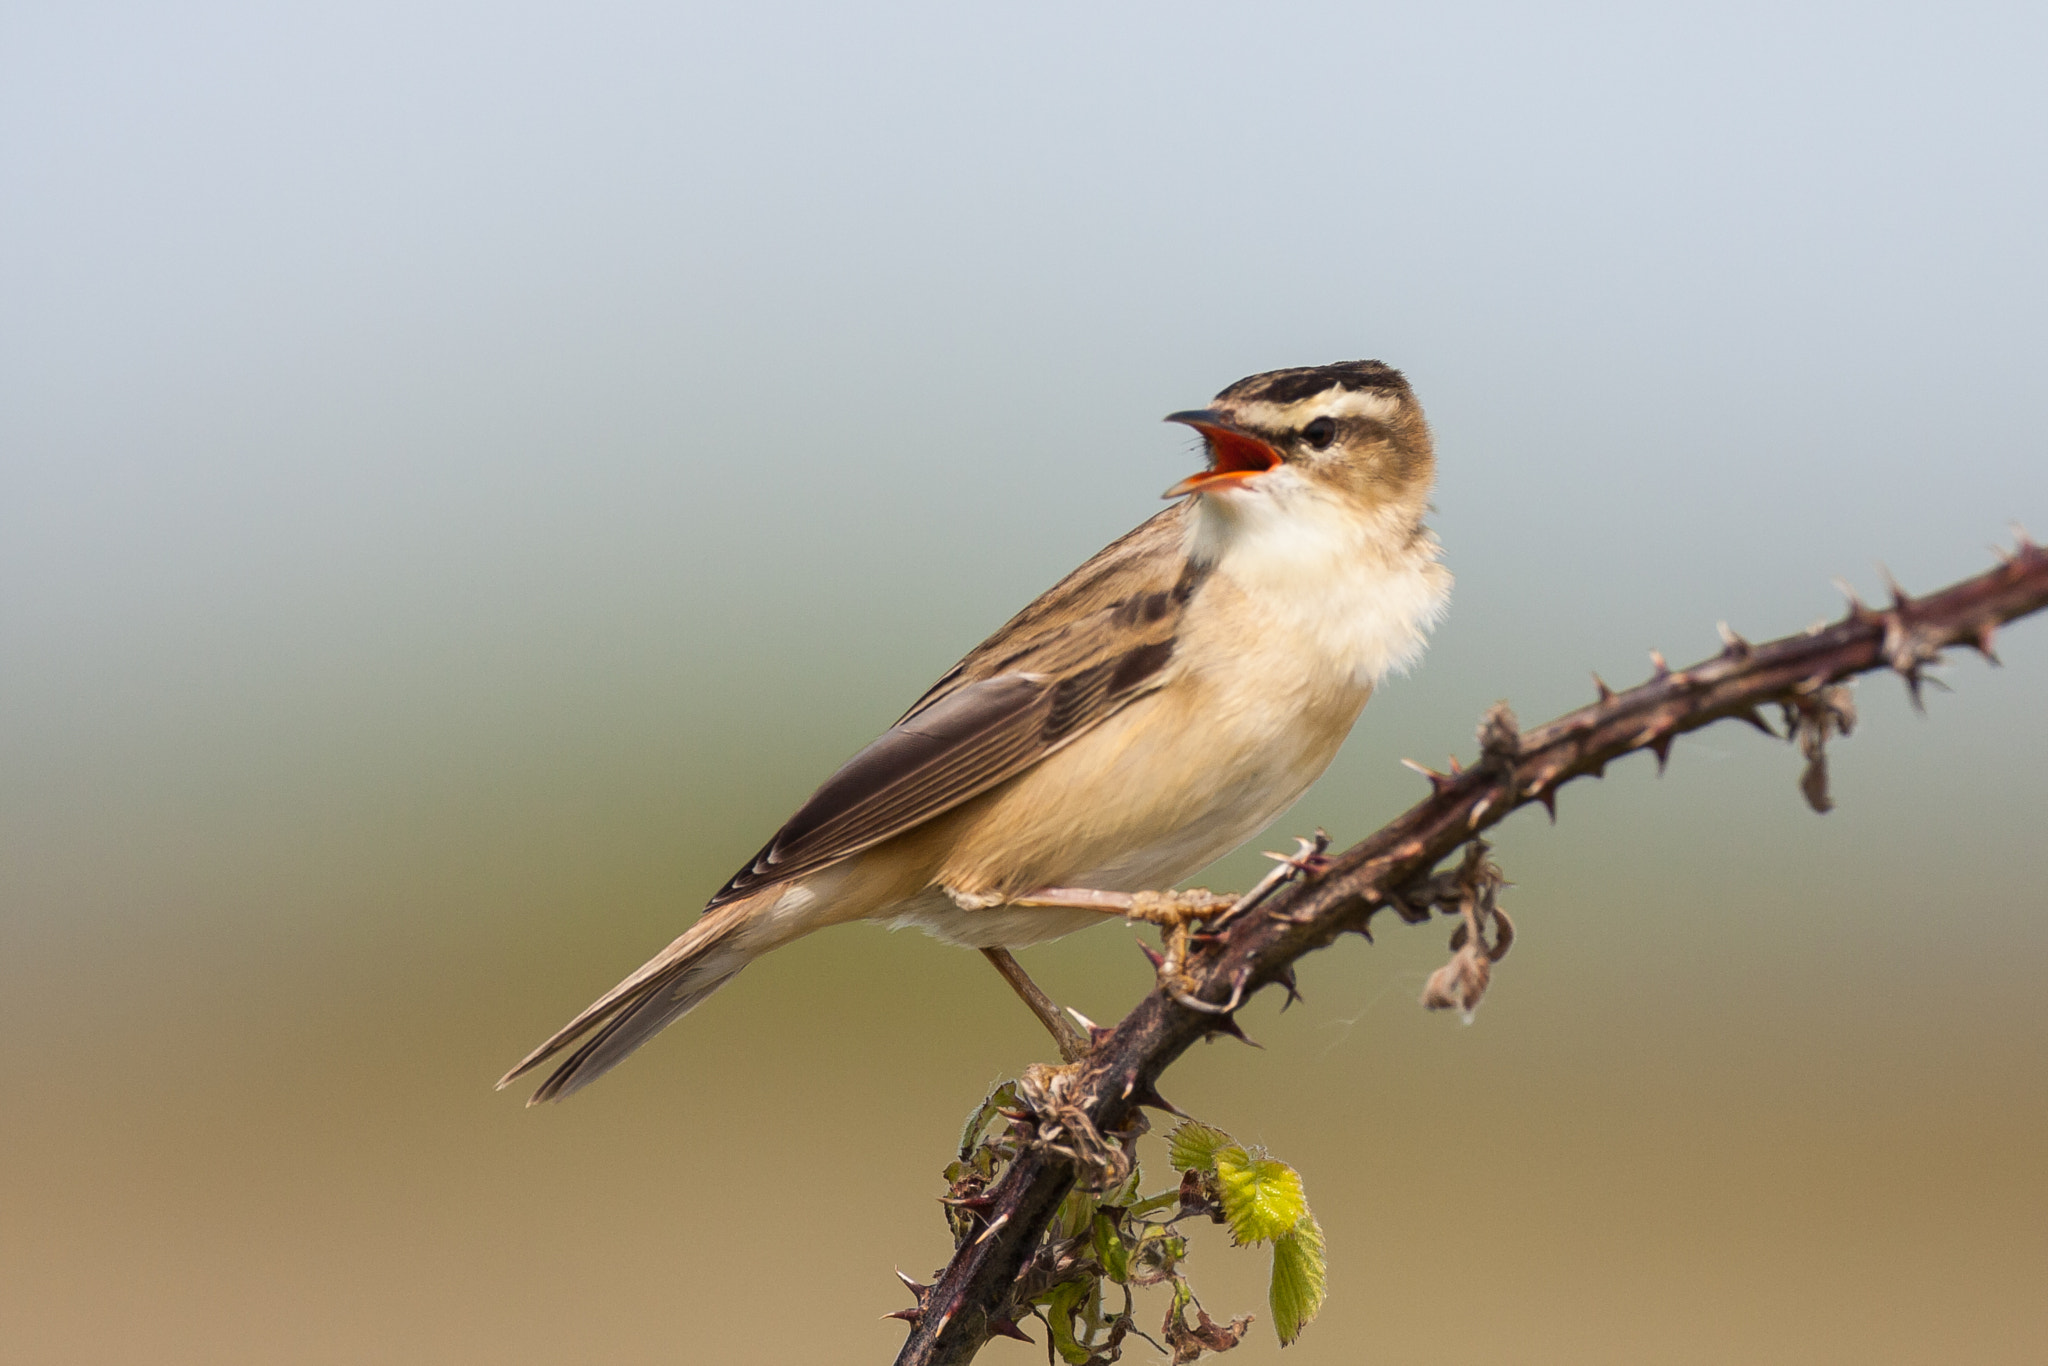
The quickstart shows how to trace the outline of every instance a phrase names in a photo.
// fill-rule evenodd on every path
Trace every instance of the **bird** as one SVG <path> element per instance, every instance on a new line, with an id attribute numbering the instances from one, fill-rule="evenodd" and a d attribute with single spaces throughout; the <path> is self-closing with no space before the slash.
<path id="1" fill-rule="evenodd" d="M 594 1081 L 765 953 L 827 926 L 862 920 L 921 929 L 944 941 L 984 952 L 1060 1040 L 1058 1016 L 1009 952 L 1122 914 L 1136 892 L 1172 886 L 1275 821 L 1328 766 L 1380 680 L 1414 663 L 1447 606 L 1452 579 L 1427 524 L 1436 463 L 1429 425 L 1404 375 L 1370 359 L 1262 372 L 1229 385 L 1205 407 L 1167 416 L 1201 435 L 1208 463 L 1164 492 L 1171 505 L 1103 549 L 1023 609 L 940 678 L 893 726 L 836 770 L 670 944 L 550 1036 L 498 1082 L 501 1089 L 564 1051 L 528 1104 L 563 1098 Z"/>

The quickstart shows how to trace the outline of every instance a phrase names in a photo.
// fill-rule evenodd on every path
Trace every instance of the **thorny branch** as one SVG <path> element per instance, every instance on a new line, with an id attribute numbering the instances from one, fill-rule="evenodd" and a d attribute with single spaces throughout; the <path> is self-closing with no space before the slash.
<path id="1" fill-rule="evenodd" d="M 1487 864 L 1480 834 L 1519 806 L 1540 801 L 1554 815 L 1558 789 L 1636 750 L 1650 749 L 1663 767 L 1675 737 L 1731 717 L 1777 736 L 1759 709 L 1776 705 L 1808 764 L 1800 788 L 1816 810 L 1828 809 L 1824 743 L 1855 724 L 1843 678 L 1886 667 L 1903 675 L 1918 706 L 1926 669 L 1946 647 L 1966 644 L 1990 659 L 1997 626 L 2048 606 L 2048 550 L 2020 536 L 2017 549 L 1993 569 L 1916 600 L 1895 587 L 1888 607 L 1869 608 L 1851 594 L 1848 615 L 1831 625 L 1754 646 L 1723 626 L 1724 649 L 1711 659 L 1675 672 L 1653 652 L 1653 676 L 1640 686 L 1616 694 L 1595 676 L 1599 701 L 1526 732 L 1503 703 L 1489 710 L 1479 729 L 1480 758 L 1471 768 L 1427 775 L 1433 795 L 1336 857 L 1303 853 L 1304 879 L 1249 908 L 1241 902 L 1197 933 L 1172 932 L 1157 987 L 1115 1029 L 1091 1029 L 1091 1050 L 1079 1064 L 1034 1075 L 1026 1089 L 1039 1137 L 974 1205 L 975 1228 L 931 1287 L 921 1287 L 897 1366 L 968 1362 L 994 1332 L 1015 1332 L 1016 1286 L 1062 1200 L 1085 1168 L 1116 1167 L 1115 1149 L 1147 1128 L 1140 1106 L 1170 1109 L 1154 1088 L 1159 1074 L 1192 1044 L 1212 1032 L 1238 1033 L 1231 1011 L 1259 989 L 1277 984 L 1293 992 L 1292 962 L 1351 931 L 1364 932 L 1373 913 L 1389 906 L 1409 924 L 1427 921 L 1438 906 L 1465 917 L 1453 961 L 1430 980 L 1434 1003 L 1472 1008 L 1513 931 L 1492 901 L 1499 875 Z M 1456 872 L 1433 876 L 1435 865 L 1462 845 L 1472 849 Z"/>

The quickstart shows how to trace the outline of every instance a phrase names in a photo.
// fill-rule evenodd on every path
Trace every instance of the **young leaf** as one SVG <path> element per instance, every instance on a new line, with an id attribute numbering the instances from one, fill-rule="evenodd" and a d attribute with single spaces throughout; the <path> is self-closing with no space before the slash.
<path id="1" fill-rule="evenodd" d="M 1221 1148 L 1214 1156 L 1225 1216 L 1235 1241 L 1243 1246 L 1273 1240 L 1293 1231 L 1309 1214 L 1300 1176 L 1293 1168 L 1270 1158 L 1252 1156 L 1240 1147 Z"/>
<path id="2" fill-rule="evenodd" d="M 1108 1213 L 1098 1212 L 1095 1216 L 1093 1232 L 1094 1246 L 1098 1263 L 1107 1277 L 1115 1283 L 1124 1284 L 1129 1277 L 1129 1251 L 1118 1229 L 1117 1221 Z"/>
<path id="3" fill-rule="evenodd" d="M 1326 1271 L 1323 1234 L 1312 1215 L 1306 1215 L 1293 1231 L 1276 1239 L 1269 1299 L 1275 1328 L 1282 1347 L 1292 1344 L 1306 1325 L 1315 1318 L 1325 1301 Z"/>
<path id="4" fill-rule="evenodd" d="M 1234 1140 L 1220 1129 L 1188 1119 L 1179 1124 L 1168 1136 L 1170 1164 L 1177 1170 L 1215 1170 L 1217 1151 L 1233 1144 Z"/>

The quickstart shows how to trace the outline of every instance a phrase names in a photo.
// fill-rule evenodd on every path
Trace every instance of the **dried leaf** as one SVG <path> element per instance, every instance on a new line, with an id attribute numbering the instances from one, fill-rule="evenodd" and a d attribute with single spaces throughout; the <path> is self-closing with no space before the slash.
<path id="1" fill-rule="evenodd" d="M 1824 750 L 1816 750 L 1808 760 L 1799 782 L 1799 789 L 1810 808 L 1817 813 L 1825 814 L 1835 808 L 1829 790 L 1827 759 Z"/>
<path id="2" fill-rule="evenodd" d="M 1208 1217 L 1219 1223 L 1223 1221 L 1221 1198 L 1214 1169 L 1197 1169 L 1185 1171 L 1177 1194 L 1179 1206 L 1178 1217 Z"/>
<path id="3" fill-rule="evenodd" d="M 1225 1352 L 1238 1345 L 1250 1325 L 1251 1316 L 1244 1316 L 1231 1320 L 1228 1325 L 1218 1324 L 1196 1305 L 1197 1323 L 1192 1326 L 1185 1323 L 1181 1303 L 1177 1300 L 1163 1324 L 1163 1331 L 1170 1353 L 1170 1366 L 1179 1366 L 1196 1361 L 1205 1352 Z"/>
<path id="4" fill-rule="evenodd" d="M 1471 944 L 1467 935 L 1467 942 L 1458 947 L 1450 962 L 1435 971 L 1426 982 L 1421 1001 L 1424 1008 L 1434 1010 L 1455 1008 L 1464 1013 L 1468 1021 L 1482 999 L 1490 982 L 1491 958 Z"/>

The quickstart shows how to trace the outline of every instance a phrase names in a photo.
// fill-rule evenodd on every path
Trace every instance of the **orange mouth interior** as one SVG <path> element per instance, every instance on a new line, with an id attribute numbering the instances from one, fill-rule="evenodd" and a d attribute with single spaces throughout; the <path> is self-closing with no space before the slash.
<path id="1" fill-rule="evenodd" d="M 1283 463 L 1279 453 L 1263 441 L 1236 430 L 1207 423 L 1189 423 L 1203 434 L 1208 445 L 1211 464 L 1209 469 L 1190 476 L 1167 491 L 1167 498 L 1177 497 L 1228 480 L 1241 480 L 1265 473 Z"/>

